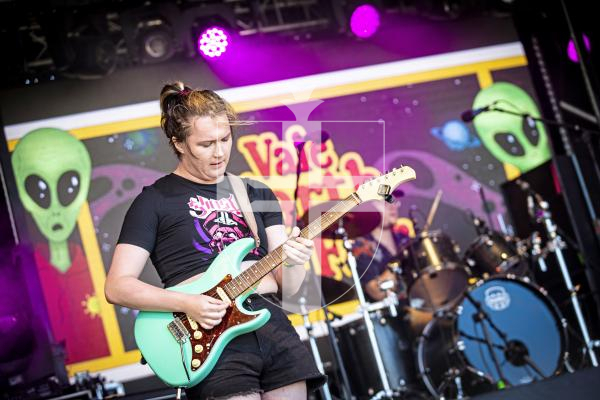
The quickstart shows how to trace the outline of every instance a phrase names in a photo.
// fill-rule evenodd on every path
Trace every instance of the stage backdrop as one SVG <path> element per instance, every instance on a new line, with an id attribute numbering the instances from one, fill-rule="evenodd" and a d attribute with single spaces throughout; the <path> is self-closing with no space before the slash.
<path id="1" fill-rule="evenodd" d="M 505 207 L 498 190 L 500 183 L 549 159 L 550 153 L 544 128 L 518 118 L 491 112 L 480 115 L 474 125 L 461 122 L 461 112 L 500 100 L 505 108 L 538 114 L 521 46 L 515 43 L 471 50 L 219 91 L 240 112 L 240 119 L 256 123 L 238 128 L 230 171 L 261 180 L 271 186 L 282 203 L 288 227 L 292 222 L 293 197 L 298 157 L 294 143 L 311 137 L 315 131 L 326 131 L 331 138 L 320 145 L 306 145 L 296 212 L 300 215 L 313 204 L 346 196 L 365 178 L 405 163 L 416 170 L 417 180 L 403 186 L 400 224 L 410 233 L 413 223 L 406 218 L 410 207 L 416 208 L 417 223 L 422 223 L 438 190 L 444 193 L 432 228 L 444 230 L 464 248 L 476 237 L 467 212 L 484 217 L 479 188 L 484 188 L 495 229 L 503 228 Z M 136 311 L 109 305 L 102 294 L 104 281 L 125 212 L 136 195 L 160 176 L 172 171 L 177 162 L 160 129 L 158 101 L 15 125 L 5 128 L 20 198 L 30 217 L 26 226 L 19 226 L 20 234 L 28 236 L 35 245 L 35 254 L 55 337 L 66 346 L 69 372 L 101 370 L 140 361 L 131 332 Z M 351 282 L 345 251 L 339 241 L 320 240 L 313 262 L 321 275 L 333 281 Z M 148 265 L 141 278 L 159 286 L 157 274 Z M 338 313 L 355 309 L 355 302 L 337 302 Z M 291 316 L 295 324 L 301 322 L 297 316 Z M 155 83 L 158 94 L 161 83 Z"/>

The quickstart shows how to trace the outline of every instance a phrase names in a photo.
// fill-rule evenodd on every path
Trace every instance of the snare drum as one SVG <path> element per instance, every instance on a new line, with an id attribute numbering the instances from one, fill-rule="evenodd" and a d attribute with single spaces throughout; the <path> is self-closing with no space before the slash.
<path id="1" fill-rule="evenodd" d="M 418 237 L 411 240 L 401 253 L 402 276 L 408 287 L 408 297 L 412 308 L 428 311 L 436 311 L 452 308 L 460 298 L 468 286 L 469 274 L 458 254 L 460 250 L 456 244 L 446 235 L 439 231 L 424 232 Z"/>

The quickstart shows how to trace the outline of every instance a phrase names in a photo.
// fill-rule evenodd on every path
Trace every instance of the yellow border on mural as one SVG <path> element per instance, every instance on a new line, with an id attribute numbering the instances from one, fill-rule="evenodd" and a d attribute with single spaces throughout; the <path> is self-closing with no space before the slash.
<path id="1" fill-rule="evenodd" d="M 67 369 L 70 375 L 80 371 L 96 371 L 134 363 L 140 360 L 139 350 L 124 351 L 121 333 L 119 329 L 114 307 L 107 303 L 103 295 L 103 288 L 105 277 L 105 270 L 98 245 L 92 218 L 88 205 L 86 202 L 79 215 L 78 224 L 94 287 L 100 301 L 100 315 L 112 355 L 106 357 L 68 365 Z M 421 83 L 476 74 L 481 88 L 489 86 L 492 82 L 491 71 L 526 66 L 528 62 L 524 56 L 516 56 L 502 59 L 410 74 L 406 74 L 383 79 L 370 80 L 333 87 L 317 89 L 311 93 L 311 99 L 325 99 L 392 88 L 404 85 Z M 160 126 L 160 116 L 147 117 L 69 130 L 79 141 L 114 134 Z M 247 112 L 274 107 L 301 101 L 295 101 L 285 96 L 274 96 L 251 101 L 232 103 L 236 112 Z M 356 300 L 331 306 L 331 310 L 342 316 L 356 311 L 358 304 Z M 324 313 L 319 310 L 310 313 L 309 318 L 314 321 L 324 319 Z M 303 321 L 301 315 L 289 315 L 290 319 L 295 326 L 302 325 Z M 13 151 L 19 139 L 8 140 L 9 151 Z"/>
<path id="2" fill-rule="evenodd" d="M 98 362 L 99 364 L 114 358 L 121 359 L 124 354 L 124 349 L 121 334 L 116 316 L 114 307 L 107 302 L 104 294 L 105 268 L 100 251 L 88 201 L 83 203 L 78 216 L 78 227 L 83 247 L 88 265 L 95 294 L 95 298 L 98 302 L 100 316 L 110 352 L 110 356 L 83 362 L 67 365 L 67 370 L 70 376 L 79 371 L 91 370 L 89 366 L 90 362 Z"/>

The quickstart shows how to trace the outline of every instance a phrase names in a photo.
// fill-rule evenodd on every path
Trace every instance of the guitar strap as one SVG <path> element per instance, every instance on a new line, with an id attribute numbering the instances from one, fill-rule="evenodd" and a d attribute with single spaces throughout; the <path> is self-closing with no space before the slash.
<path id="1" fill-rule="evenodd" d="M 240 177 L 227 172 L 227 177 L 231 185 L 235 197 L 241 209 L 243 216 L 249 227 L 255 240 L 255 245 L 257 249 L 260 245 L 260 238 L 258 234 L 258 228 L 248 195 L 246 185 Z"/>

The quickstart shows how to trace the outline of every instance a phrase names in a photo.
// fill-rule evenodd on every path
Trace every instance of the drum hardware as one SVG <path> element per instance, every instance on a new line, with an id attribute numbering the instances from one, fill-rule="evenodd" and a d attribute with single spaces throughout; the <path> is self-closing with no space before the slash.
<path id="1" fill-rule="evenodd" d="M 475 215 L 472 211 L 468 210 L 468 213 L 474 227 L 476 231 L 477 235 L 481 235 L 487 232 L 488 230 L 487 225 L 486 227 L 485 222 Z"/>
<path id="2" fill-rule="evenodd" d="M 462 398 L 505 387 L 525 384 L 556 374 L 567 364 L 566 327 L 565 321 L 557 307 L 542 290 L 525 279 L 508 275 L 480 281 L 466 291 L 463 300 L 455 309 L 438 313 L 427 325 L 418 340 L 417 356 L 419 371 L 429 392 L 436 398 Z"/>
<path id="3" fill-rule="evenodd" d="M 394 290 L 393 290 L 395 286 L 395 282 L 391 279 L 387 279 L 379 282 L 379 289 L 386 293 L 386 296 L 383 301 L 388 307 L 390 311 L 390 315 L 395 318 L 398 316 L 397 308 L 398 302 L 397 296 Z"/>
<path id="4" fill-rule="evenodd" d="M 340 223 L 336 233 L 340 234 L 343 241 L 344 246 L 347 251 L 347 261 L 350 268 L 359 302 L 359 308 L 363 318 L 368 336 L 369 341 L 376 364 L 378 374 L 382 384 L 383 389 L 377 393 L 371 398 L 375 399 L 390 398 L 394 395 L 386 374 L 380 349 L 375 336 L 373 323 L 368 311 L 368 307 L 362 287 L 357 269 L 357 263 L 352 253 L 352 245 L 344 226 L 343 223 Z"/>
<path id="5" fill-rule="evenodd" d="M 473 320 L 481 327 L 484 335 L 484 340 L 487 347 L 497 373 L 500 377 L 500 381 L 496 383 L 499 386 L 505 384 L 511 385 L 507 378 L 505 377 L 493 347 L 491 338 L 487 327 L 484 321 L 487 321 L 490 326 L 496 331 L 503 341 L 506 341 L 506 335 L 495 326 L 492 321 L 482 308 L 480 303 L 472 298 L 468 292 L 464 292 L 466 297 L 475 307 L 476 311 L 472 316 Z"/>
<path id="6" fill-rule="evenodd" d="M 504 352 L 506 357 L 507 361 L 514 365 L 519 366 L 527 365 L 531 367 L 539 377 L 543 379 L 547 378 L 538 366 L 533 362 L 529 356 L 529 352 L 525 344 L 518 340 L 509 340 L 507 334 L 502 331 L 492 320 L 487 312 L 483 308 L 480 302 L 473 298 L 467 290 L 465 296 L 475 308 L 477 312 L 472 315 L 473 319 L 481 325 L 484 335 L 485 341 L 498 374 L 501 378 L 503 382 L 497 382 L 501 385 L 506 384 L 512 385 L 506 378 L 502 372 L 499 362 L 493 349 L 494 347 L 498 348 Z M 503 342 L 503 346 L 494 344 L 491 339 L 489 332 L 484 322 L 487 321 L 491 328 L 496 332 Z"/>
<path id="7" fill-rule="evenodd" d="M 547 272 L 548 270 L 547 264 L 545 262 L 545 258 L 548 252 L 548 248 L 542 248 L 542 238 L 539 232 L 534 232 L 531 237 L 531 255 L 534 261 L 538 261 L 537 262 L 542 272 Z"/>
<path id="8" fill-rule="evenodd" d="M 517 182 L 522 190 L 527 191 L 527 201 L 529 213 L 538 223 L 542 223 L 546 231 L 546 234 L 549 239 L 546 249 L 550 252 L 554 253 L 558 262 L 565 285 L 570 294 L 570 298 L 588 353 L 591 362 L 594 367 L 598 367 L 598 360 L 594 350 L 594 345 L 597 341 L 590 338 L 588 327 L 583 315 L 575 287 L 572 282 L 562 250 L 566 246 L 557 231 L 557 226 L 553 220 L 549 205 L 538 193 L 532 190 L 527 182 L 517 179 Z"/>
<path id="9" fill-rule="evenodd" d="M 310 347 L 316 364 L 318 369 L 321 374 L 325 374 L 323 363 L 317 346 L 316 339 L 313 333 L 313 326 L 311 321 L 310 321 L 308 308 L 307 310 L 306 305 L 306 299 L 303 295 L 299 301 L 300 308 L 302 317 L 303 317 L 304 327 L 306 330 Z M 332 400 L 331 393 L 329 387 L 329 385 L 326 381 L 325 384 L 321 387 L 321 391 L 323 395 L 324 400 Z"/>
<path id="10" fill-rule="evenodd" d="M 324 277 L 317 277 L 312 260 L 309 260 L 310 271 L 307 275 L 308 279 L 305 283 L 299 297 L 296 298 L 303 320 L 312 353 L 320 372 L 325 374 L 324 367 L 316 342 L 313 323 L 309 317 L 309 306 L 316 306 L 316 304 L 309 304 L 310 292 L 306 283 L 312 281 L 313 285 L 318 290 L 317 294 L 319 298 L 321 308 L 325 314 L 324 322 L 327 329 L 327 339 L 330 346 L 338 373 L 333 376 L 338 384 L 341 397 L 345 399 L 352 399 L 351 386 L 335 335 L 330 316 L 332 316 L 334 320 L 341 319 L 341 316 L 329 310 L 328 303 L 342 299 L 349 300 L 345 294 L 352 288 L 343 282 Z M 329 384 L 326 384 L 319 389 L 323 400 L 330 400 L 335 397 L 331 393 Z"/>

